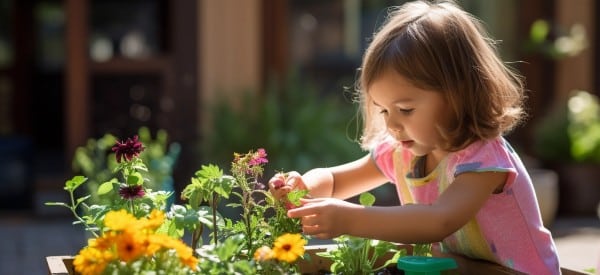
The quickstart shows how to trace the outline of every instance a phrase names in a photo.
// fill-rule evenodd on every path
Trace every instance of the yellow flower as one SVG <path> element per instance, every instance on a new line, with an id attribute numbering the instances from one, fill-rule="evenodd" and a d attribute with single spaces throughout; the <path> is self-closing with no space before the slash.
<path id="1" fill-rule="evenodd" d="M 197 258 L 193 256 L 193 250 L 180 240 L 178 239 L 172 239 L 171 237 L 171 241 L 167 244 L 172 248 L 175 249 L 181 262 L 193 269 L 195 270 L 198 260 Z"/>
<path id="2" fill-rule="evenodd" d="M 137 220 L 134 216 L 123 209 L 117 211 L 112 211 L 108 212 L 105 216 L 104 225 L 112 230 L 117 231 L 121 231 L 129 228 L 137 222 Z"/>
<path id="3" fill-rule="evenodd" d="M 139 236 L 138 235 L 129 233 L 129 231 L 125 231 L 125 232 L 119 235 L 116 240 L 117 249 L 117 253 L 120 259 L 126 262 L 129 262 L 135 260 L 144 254 L 145 248 L 144 243 L 145 241 L 143 235 Z"/>
<path id="4" fill-rule="evenodd" d="M 266 261 L 272 259 L 274 256 L 273 252 L 271 248 L 267 246 L 262 246 L 255 251 L 254 256 L 254 260 L 259 261 Z"/>
<path id="5" fill-rule="evenodd" d="M 107 250 L 111 248 L 115 243 L 115 239 L 117 235 L 113 232 L 107 231 L 109 232 L 106 232 L 101 236 L 95 239 L 92 239 L 88 240 L 88 246 L 93 247 L 100 250 Z"/>
<path id="6" fill-rule="evenodd" d="M 273 250 L 274 256 L 276 259 L 290 263 L 294 262 L 298 257 L 301 257 L 304 253 L 304 246 L 307 242 L 302 238 L 301 234 L 294 234 L 286 233 L 276 239 L 274 245 Z"/>
<path id="7" fill-rule="evenodd" d="M 93 274 L 101 274 L 105 268 L 107 264 L 111 259 L 104 253 L 102 251 L 92 247 L 87 247 L 82 249 L 79 253 L 74 259 L 73 264 L 77 272 L 82 275 Z"/>
<path id="8" fill-rule="evenodd" d="M 163 248 L 162 244 L 163 242 L 163 238 L 159 236 L 165 236 L 167 235 L 163 235 L 153 234 L 154 235 L 150 235 L 146 238 L 145 247 L 146 247 L 145 252 L 146 256 L 151 256 L 158 252 L 159 250 Z"/>
<path id="9" fill-rule="evenodd" d="M 179 239 L 175 239 L 167 235 L 159 234 L 155 234 L 148 236 L 148 247 L 146 250 L 147 255 L 156 253 L 158 251 L 164 248 L 167 249 L 174 249 L 178 256 L 178 257 L 183 264 L 188 266 L 192 269 L 195 270 L 198 262 L 197 258 L 193 256 L 193 250 Z"/>
<path id="10" fill-rule="evenodd" d="M 190 256 L 184 257 L 179 256 L 182 263 L 190 268 L 190 269 L 195 270 L 197 269 L 197 265 L 199 260 L 195 257 L 192 255 L 188 255 Z"/>
<path id="11" fill-rule="evenodd" d="M 144 228 L 147 228 L 155 230 L 163 224 L 165 219 L 165 213 L 159 210 L 153 210 L 150 214 L 148 219 L 145 219 L 144 226 Z"/>

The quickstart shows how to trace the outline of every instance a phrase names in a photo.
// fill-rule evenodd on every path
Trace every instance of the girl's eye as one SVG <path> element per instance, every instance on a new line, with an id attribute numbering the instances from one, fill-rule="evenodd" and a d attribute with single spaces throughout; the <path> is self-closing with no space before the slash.
<path id="1" fill-rule="evenodd" d="M 388 111 L 384 109 L 381 109 L 379 112 L 379 113 L 384 115 L 388 113 Z"/>
<path id="2" fill-rule="evenodd" d="M 414 110 L 414 108 L 407 109 L 399 108 L 398 111 L 403 114 L 407 115 L 411 114 Z"/>

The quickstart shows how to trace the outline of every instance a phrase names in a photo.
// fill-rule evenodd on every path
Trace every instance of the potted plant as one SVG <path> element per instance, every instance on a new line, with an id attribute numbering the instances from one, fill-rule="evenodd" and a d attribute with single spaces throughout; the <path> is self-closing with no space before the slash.
<path id="1" fill-rule="evenodd" d="M 86 184 L 87 178 L 77 175 L 65 183 L 65 189 L 70 195 L 70 202 L 51 202 L 46 204 L 67 207 L 76 218 L 76 224 L 82 225 L 92 236 L 88 245 L 73 258 L 74 270 L 81 274 L 114 273 L 142 273 L 149 270 L 174 274 L 198 274 L 219 272 L 243 274 L 277 270 L 286 272 L 294 267 L 291 263 L 303 252 L 305 240 L 296 233 L 281 234 L 282 230 L 298 225 L 284 215 L 276 214 L 282 211 L 268 193 L 260 188 L 259 178 L 267 161 L 265 151 L 261 149 L 245 154 L 236 154 L 232 163 L 231 176 L 225 175 L 219 167 L 212 165 L 203 166 L 194 176 L 182 193 L 182 198 L 188 202 L 184 205 L 174 204 L 167 210 L 167 199 L 172 195 L 173 191 L 152 190 L 148 187 L 148 168 L 140 155 L 146 149 L 136 136 L 111 147 L 117 164 L 114 171 L 119 172 L 121 177 L 113 178 L 102 183 L 92 192 L 99 197 L 116 197 L 111 200 L 98 200 L 88 205 L 91 196 L 90 192 L 78 197 L 78 188 Z M 214 208 L 218 200 L 234 195 L 240 198 L 240 203 L 231 206 L 242 208 L 242 216 L 237 220 L 221 217 Z M 268 248 L 272 250 L 272 258 L 278 260 L 275 265 L 255 261 L 252 255 Z M 211 228 L 210 241 L 203 242 L 204 228 Z M 191 246 L 182 241 L 185 233 L 191 235 Z M 265 219 L 267 210 L 273 210 L 275 214 Z"/>
<path id="2" fill-rule="evenodd" d="M 558 172 L 560 197 L 559 209 L 563 214 L 586 215 L 593 215 L 600 201 L 600 104 L 597 96 L 585 91 L 577 90 L 573 91 L 566 104 L 558 106 L 540 120 L 535 129 L 534 151 L 544 165 Z"/>
<path id="3" fill-rule="evenodd" d="M 299 274 L 301 265 L 297 262 L 302 259 L 305 265 L 314 266 L 311 257 L 304 258 L 307 238 L 300 233 L 299 220 L 288 218 L 286 213 L 288 205 L 274 199 L 261 183 L 264 167 L 268 161 L 266 151 L 261 149 L 243 154 L 235 153 L 231 166 L 231 175 L 225 174 L 221 168 L 212 164 L 202 166 L 181 193 L 181 197 L 186 203 L 182 205 L 176 204 L 167 207 L 168 198 L 173 195 L 173 191 L 153 190 L 149 188 L 149 167 L 145 164 L 142 152 L 148 148 L 136 136 L 125 141 L 116 141 L 113 149 L 116 166 L 113 171 L 121 175 L 102 182 L 80 195 L 80 188 L 88 183 L 88 178 L 78 175 L 66 181 L 64 189 L 69 193 L 70 200 L 66 202 L 48 202 L 47 205 L 61 206 L 69 209 L 76 219 L 75 224 L 83 226 L 91 237 L 88 243 L 76 256 L 52 256 L 47 258 L 50 273 L 63 272 L 69 274 L 130 273 L 139 274 L 147 271 L 164 272 L 171 274 Z M 240 215 L 236 218 L 222 216 L 217 210 L 219 201 L 236 197 L 226 207 L 240 209 Z M 293 191 L 287 197 L 292 204 L 297 204 L 308 191 Z M 92 193 L 101 199 L 91 202 Z M 189 239 L 190 244 L 184 243 L 184 239 Z M 103 196 L 115 199 L 103 200 Z"/>

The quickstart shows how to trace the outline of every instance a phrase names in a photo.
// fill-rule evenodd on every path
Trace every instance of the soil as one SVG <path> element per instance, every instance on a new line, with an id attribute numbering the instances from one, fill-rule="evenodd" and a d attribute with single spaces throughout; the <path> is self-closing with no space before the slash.
<path id="1" fill-rule="evenodd" d="M 398 269 L 394 266 L 390 266 L 392 267 L 385 267 L 381 269 L 374 274 L 378 275 L 403 275 L 404 273 L 404 271 Z M 320 270 L 318 273 L 313 275 L 332 275 L 332 273 L 330 271 L 326 270 Z M 303 274 L 306 275 L 310 275 L 308 274 Z"/>

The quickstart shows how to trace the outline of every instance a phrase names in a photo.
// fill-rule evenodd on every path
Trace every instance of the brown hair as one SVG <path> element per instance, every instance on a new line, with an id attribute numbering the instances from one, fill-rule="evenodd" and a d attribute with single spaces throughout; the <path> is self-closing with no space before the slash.
<path id="1" fill-rule="evenodd" d="M 522 118 L 524 114 L 522 106 L 524 99 L 522 79 L 501 61 L 496 50 L 495 45 L 484 30 L 479 21 L 452 2 L 448 1 L 433 3 L 421 1 L 415 1 L 391 9 L 386 21 L 374 36 L 363 58 L 357 90 L 359 100 L 364 121 L 361 143 L 362 147 L 366 149 L 388 136 L 385 123 L 382 117 L 378 115 L 368 94 L 368 90 L 373 81 L 387 70 L 392 69 L 410 81 L 419 88 L 441 92 L 452 110 L 450 127 L 439 129 L 447 141 L 446 149 L 450 151 L 458 150 L 477 140 L 494 138 L 511 130 Z"/>

